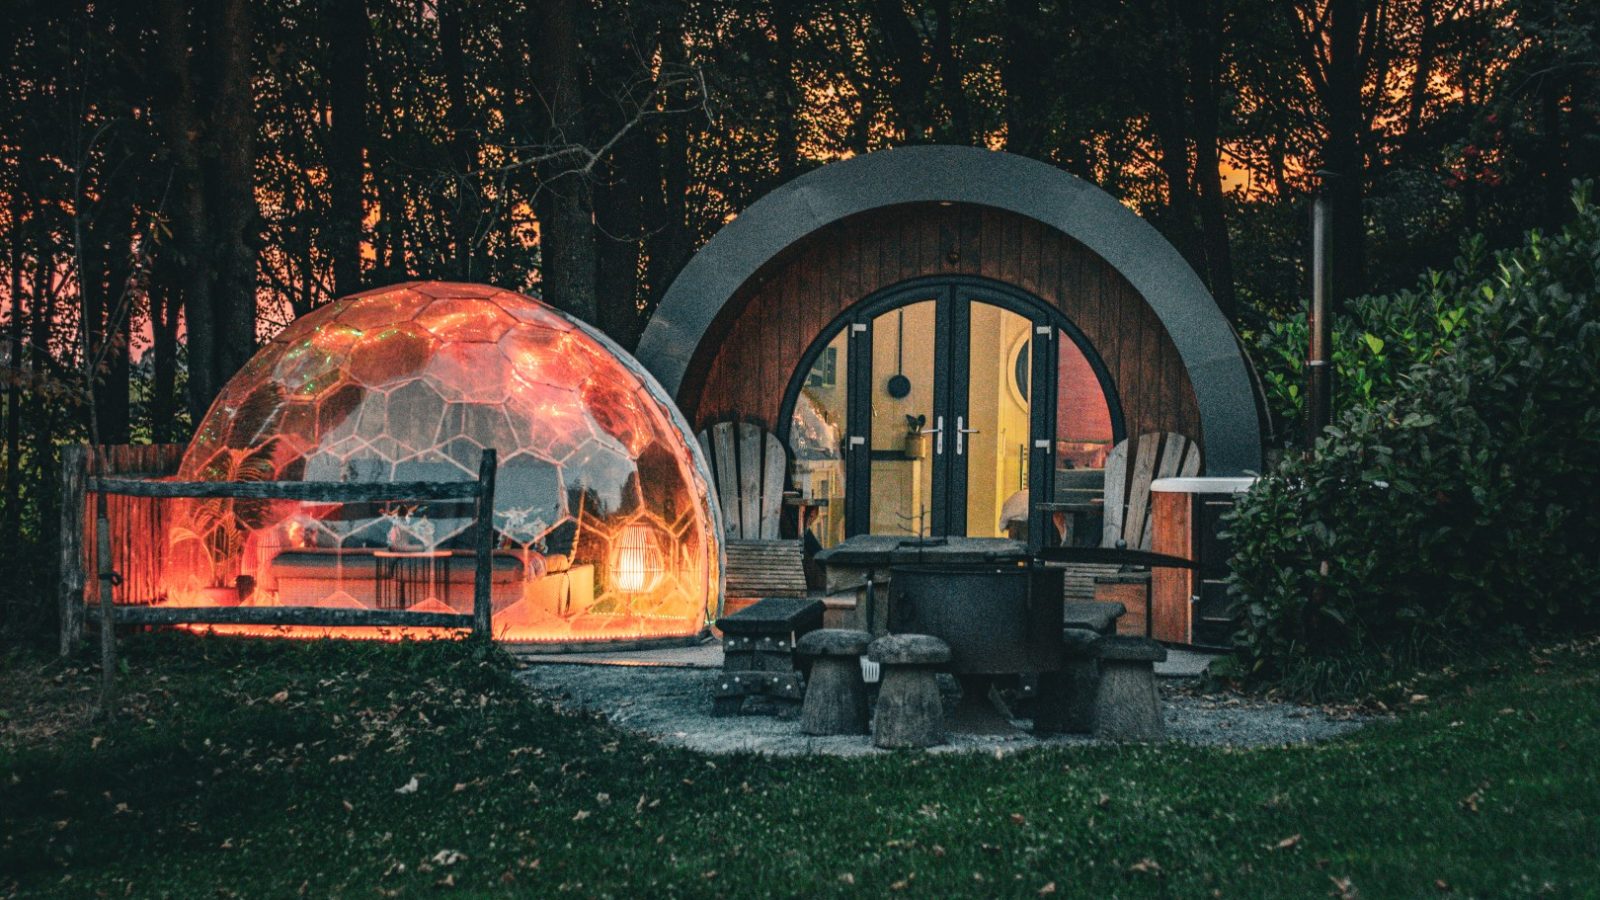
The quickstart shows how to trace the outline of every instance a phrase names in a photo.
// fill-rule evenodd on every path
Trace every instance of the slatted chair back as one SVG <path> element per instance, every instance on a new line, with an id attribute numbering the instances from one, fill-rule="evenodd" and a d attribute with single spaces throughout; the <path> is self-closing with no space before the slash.
<path id="1" fill-rule="evenodd" d="M 753 423 L 718 422 L 697 434 L 701 447 L 713 470 L 713 482 L 724 517 L 726 560 L 726 595 L 732 597 L 805 596 L 807 590 L 803 565 L 803 545 L 799 539 L 780 539 L 780 523 L 789 455 L 777 437 Z"/>
<path id="2" fill-rule="evenodd" d="M 1105 468 L 1104 519 L 1101 545 L 1108 548 L 1146 550 L 1151 549 L 1150 507 L 1150 484 L 1157 478 L 1195 476 L 1200 470 L 1200 447 L 1184 435 L 1171 432 L 1149 432 L 1120 442 L 1110 451 Z"/>

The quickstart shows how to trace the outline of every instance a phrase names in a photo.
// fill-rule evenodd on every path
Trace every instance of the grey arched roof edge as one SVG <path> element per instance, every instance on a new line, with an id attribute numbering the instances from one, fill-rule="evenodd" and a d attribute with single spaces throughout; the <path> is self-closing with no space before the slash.
<path id="1" fill-rule="evenodd" d="M 676 398 L 689 365 L 717 315 L 751 277 L 786 248 L 836 221 L 875 209 L 911 203 L 948 202 L 988 206 L 1032 218 L 1083 243 L 1123 275 L 1152 308 L 1176 345 L 1197 397 L 1207 474 L 1226 475 L 1261 469 L 1261 433 L 1247 367 L 1234 333 L 1201 280 L 1176 250 L 1154 228 L 1104 191 L 1051 165 L 1016 155 L 970 147 L 917 146 L 870 153 L 818 168 L 771 191 L 727 224 L 693 257 L 669 287 L 641 337 L 636 356 Z"/>

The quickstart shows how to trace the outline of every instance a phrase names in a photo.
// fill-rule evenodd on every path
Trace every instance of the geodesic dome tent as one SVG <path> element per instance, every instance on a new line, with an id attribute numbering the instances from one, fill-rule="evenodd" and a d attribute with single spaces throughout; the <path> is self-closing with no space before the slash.
<path id="1" fill-rule="evenodd" d="M 484 447 L 498 450 L 492 590 L 495 635 L 511 641 L 582 641 L 696 634 L 719 609 L 720 527 L 699 445 L 664 390 L 629 355 L 596 331 L 532 298 L 482 285 L 429 282 L 397 285 L 338 300 L 292 322 L 229 381 L 199 426 L 178 473 L 183 480 L 460 481 L 475 480 Z M 163 585 L 167 603 L 331 606 L 469 612 L 472 604 L 471 504 L 315 504 L 286 501 L 210 499 L 185 502 L 170 531 Z"/>

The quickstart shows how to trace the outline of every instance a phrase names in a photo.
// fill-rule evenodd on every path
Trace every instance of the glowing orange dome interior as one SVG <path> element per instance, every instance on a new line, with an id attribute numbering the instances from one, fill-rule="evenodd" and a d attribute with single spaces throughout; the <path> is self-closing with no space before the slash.
<path id="1" fill-rule="evenodd" d="M 178 471 L 182 480 L 473 481 L 485 446 L 499 451 L 492 589 L 494 634 L 509 641 L 610 640 L 698 633 L 718 606 L 718 533 L 706 466 L 689 428 L 656 380 L 601 334 L 530 297 L 480 285 L 427 282 L 384 288 L 336 301 L 296 320 L 250 360 L 224 389 L 200 425 Z M 240 499 L 186 501 L 169 533 L 163 602 L 186 605 L 303 605 L 470 612 L 472 603 L 471 509 L 464 503 L 334 505 Z"/>

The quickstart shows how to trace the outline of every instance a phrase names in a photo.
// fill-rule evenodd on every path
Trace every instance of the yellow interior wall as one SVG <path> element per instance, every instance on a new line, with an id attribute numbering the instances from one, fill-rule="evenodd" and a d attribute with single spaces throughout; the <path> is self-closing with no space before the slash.
<path id="1" fill-rule="evenodd" d="M 999 516 L 1005 500 L 1025 484 L 1024 454 L 1018 452 L 1029 440 L 1030 420 L 1029 409 L 1012 385 L 1015 344 L 1027 336 L 1030 323 L 1026 318 L 994 306 L 975 303 L 971 306 L 969 365 L 968 427 L 979 431 L 967 436 L 968 482 L 967 535 L 990 536 L 1000 535 Z"/>

